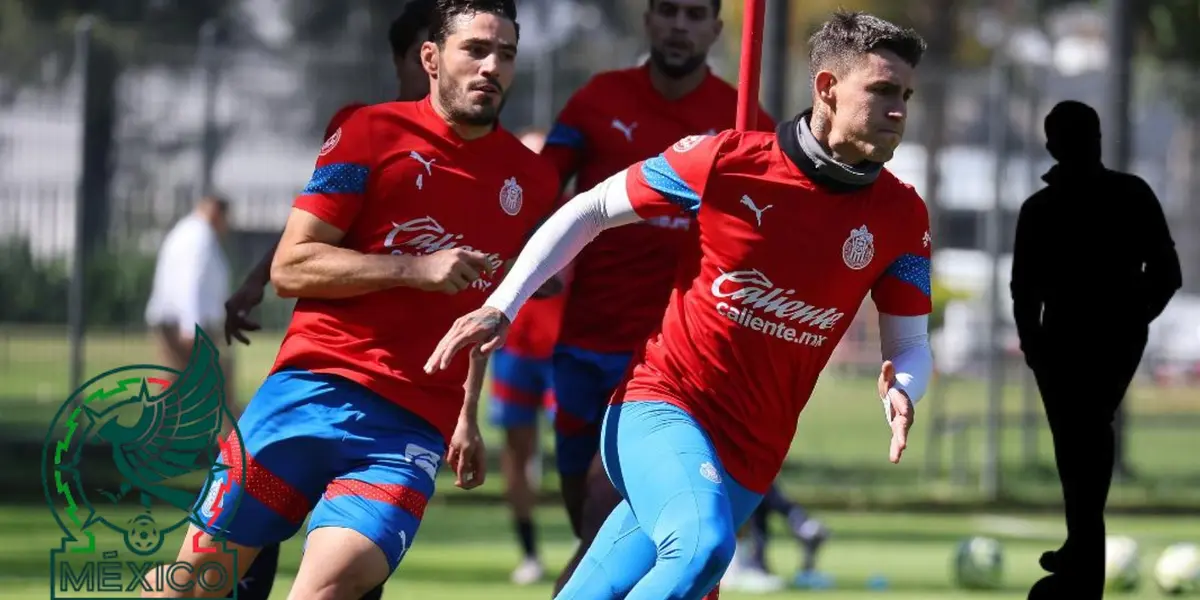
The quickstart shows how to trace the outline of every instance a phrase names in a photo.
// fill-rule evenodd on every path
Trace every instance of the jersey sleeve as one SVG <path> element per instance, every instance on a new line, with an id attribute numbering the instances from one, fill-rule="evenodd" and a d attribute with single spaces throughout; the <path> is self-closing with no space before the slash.
<path id="1" fill-rule="evenodd" d="M 344 232 L 349 229 L 363 206 L 367 192 L 368 182 L 375 160 L 371 146 L 370 127 L 367 111 L 358 110 L 348 118 L 324 143 L 318 155 L 314 171 L 308 183 L 292 205 L 311 214 Z"/>
<path id="2" fill-rule="evenodd" d="M 348 118 L 358 110 L 367 106 L 361 103 L 353 103 L 343 107 L 336 112 L 327 124 L 323 139 L 328 140 L 333 134 L 338 129 L 343 125 Z"/>
<path id="3" fill-rule="evenodd" d="M 552 126 L 544 144 L 541 154 L 549 159 L 554 166 L 561 181 L 565 182 L 573 176 L 578 169 L 587 151 L 587 143 L 584 126 L 586 119 L 586 103 L 582 96 L 588 92 L 586 86 L 570 98 Z"/>
<path id="4" fill-rule="evenodd" d="M 910 189 L 913 199 L 909 204 L 910 212 L 893 234 L 900 238 L 900 253 L 893 260 L 872 288 L 872 297 L 880 313 L 901 316 L 912 316 L 925 315 L 932 312 L 931 287 L 931 261 L 932 241 L 930 236 L 928 211 L 923 201 Z"/>
<path id="5" fill-rule="evenodd" d="M 638 215 L 644 219 L 682 214 L 693 216 L 699 211 L 704 190 L 716 163 L 716 159 L 728 133 L 713 136 L 693 135 L 681 139 L 665 151 L 652 158 L 636 163 L 628 169 L 627 191 L 631 204 Z"/>

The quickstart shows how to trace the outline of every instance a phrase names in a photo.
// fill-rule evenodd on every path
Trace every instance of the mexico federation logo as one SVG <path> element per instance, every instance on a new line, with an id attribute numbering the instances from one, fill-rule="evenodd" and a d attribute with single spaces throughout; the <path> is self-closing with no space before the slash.
<path id="1" fill-rule="evenodd" d="M 238 507 L 226 494 L 235 482 L 240 482 L 245 461 L 235 420 L 225 405 L 225 383 L 214 343 L 197 327 L 191 359 L 182 372 L 162 366 L 136 365 L 115 369 L 91 379 L 66 400 L 51 424 L 43 450 L 42 479 L 47 502 L 63 534 L 59 547 L 51 550 L 51 598 L 133 598 L 143 593 L 176 590 L 190 594 L 233 588 L 236 597 L 237 551 L 226 550 L 220 528 Z M 215 531 L 211 543 L 202 542 L 201 534 L 185 535 L 191 525 Z M 189 562 L 175 562 L 181 546 L 206 558 Z M 231 432 L 222 440 L 223 429 Z"/>
<path id="2" fill-rule="evenodd" d="M 516 216 L 522 208 L 523 202 L 523 191 L 521 187 L 517 182 L 516 178 L 513 177 L 506 180 L 499 194 L 500 206 L 505 213 L 510 216 Z"/>
<path id="3" fill-rule="evenodd" d="M 874 236 L 868 230 L 866 224 L 851 231 L 850 235 L 845 241 L 842 248 L 842 254 L 845 264 L 853 270 L 860 270 L 866 267 L 871 261 L 875 255 Z"/>

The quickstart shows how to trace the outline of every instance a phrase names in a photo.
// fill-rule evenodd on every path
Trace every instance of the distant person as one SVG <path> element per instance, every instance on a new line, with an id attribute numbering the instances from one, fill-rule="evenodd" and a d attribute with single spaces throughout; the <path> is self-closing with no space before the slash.
<path id="1" fill-rule="evenodd" d="M 1110 170 L 1101 162 L 1101 129 L 1097 111 L 1082 102 L 1068 101 L 1056 105 L 1045 119 L 1046 147 L 1058 164 L 1042 177 L 1048 186 L 1031 196 L 1021 208 L 1016 233 L 1011 288 L 1021 348 L 1037 380 L 1054 441 L 1055 454 L 1064 497 L 1068 538 L 1059 550 L 1043 554 L 1040 565 L 1051 574 L 1034 585 L 1030 599 L 1068 597 L 1100 600 L 1103 592 L 1106 536 L 1104 511 L 1113 475 L 1115 455 L 1114 417 L 1140 363 L 1147 341 L 1149 324 L 1160 315 L 1182 282 L 1181 268 L 1162 208 L 1150 187 L 1137 176 Z"/>
<path id="2" fill-rule="evenodd" d="M 160 365 L 183 371 L 191 357 L 197 325 L 213 340 L 218 339 L 225 316 L 224 303 L 230 291 L 230 268 L 220 243 L 228 230 L 228 201 L 215 196 L 206 196 L 197 202 L 193 211 L 175 224 L 165 237 L 158 252 L 151 294 L 145 310 L 145 320 L 150 329 Z M 225 381 L 225 402 L 235 417 L 241 413 L 234 399 L 232 363 L 227 353 L 221 353 L 220 363 Z"/>
<path id="3" fill-rule="evenodd" d="M 832 578 L 816 569 L 817 558 L 821 547 L 830 536 L 830 532 L 826 526 L 814 518 L 799 504 L 785 495 L 778 483 L 774 483 L 743 529 L 745 534 L 739 537 L 733 561 L 722 578 L 721 585 L 730 590 L 748 593 L 771 593 L 787 587 L 784 580 L 771 572 L 766 559 L 766 550 L 770 534 L 768 518 L 772 513 L 784 517 L 789 532 L 799 543 L 801 551 L 801 563 L 792 580 L 792 585 L 801 589 L 824 589 L 832 586 Z"/>

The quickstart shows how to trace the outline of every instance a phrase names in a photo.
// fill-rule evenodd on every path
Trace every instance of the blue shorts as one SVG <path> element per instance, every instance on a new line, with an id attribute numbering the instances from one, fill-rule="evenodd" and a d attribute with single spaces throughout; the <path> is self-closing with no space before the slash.
<path id="1" fill-rule="evenodd" d="M 539 413 L 544 407 L 553 415 L 554 399 L 552 380 L 552 363 L 550 359 L 531 359 L 506 351 L 502 348 L 493 353 L 491 361 L 492 389 L 489 399 L 489 413 L 491 424 L 504 429 L 536 425 Z"/>
<path id="2" fill-rule="evenodd" d="M 382 549 L 393 571 L 414 541 L 424 510 L 435 489 L 435 478 L 446 449 L 443 437 L 431 424 L 364 387 L 340 377 L 288 369 L 266 378 L 239 421 L 242 449 L 234 437 L 225 463 L 233 466 L 216 477 L 210 490 L 229 481 L 230 487 L 220 504 L 212 496 L 199 498 L 197 513 L 207 524 L 205 531 L 246 547 L 265 547 L 294 537 L 309 514 L 308 532 L 325 526 L 344 527 L 361 533 Z"/>
<path id="3" fill-rule="evenodd" d="M 562 475 L 584 475 L 599 449 L 601 419 L 612 395 L 623 379 L 632 359 L 632 353 L 601 353 L 560 345 L 555 350 L 553 361 L 553 381 L 556 399 L 555 431 L 557 468 Z"/>

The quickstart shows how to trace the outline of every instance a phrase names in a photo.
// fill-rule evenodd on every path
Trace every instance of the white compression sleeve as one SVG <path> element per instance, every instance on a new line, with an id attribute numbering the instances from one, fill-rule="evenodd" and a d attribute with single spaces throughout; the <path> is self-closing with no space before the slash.
<path id="1" fill-rule="evenodd" d="M 933 372 L 933 361 L 928 332 L 928 315 L 912 316 L 901 316 L 879 313 L 881 351 L 882 359 L 893 363 L 896 371 L 894 387 L 905 392 L 915 406 L 923 396 Z M 883 398 L 889 422 L 891 421 L 890 404 Z"/>
<path id="2" fill-rule="evenodd" d="M 507 274 L 484 304 L 502 311 L 511 322 L 515 321 L 519 309 L 542 284 L 571 263 L 578 253 L 605 229 L 634 223 L 643 219 L 634 211 L 626 189 L 627 170 L 622 170 L 591 189 L 574 197 L 546 220 L 530 239 Z"/>

